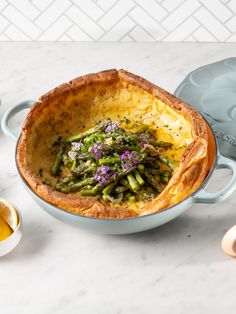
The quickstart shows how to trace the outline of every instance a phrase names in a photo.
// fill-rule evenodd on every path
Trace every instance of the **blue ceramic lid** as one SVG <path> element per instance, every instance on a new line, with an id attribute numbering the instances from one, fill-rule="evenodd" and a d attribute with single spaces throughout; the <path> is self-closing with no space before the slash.
<path id="1" fill-rule="evenodd" d="M 174 93 L 177 97 L 182 99 L 198 110 L 210 124 L 216 136 L 219 146 L 220 153 L 225 156 L 236 160 L 236 58 L 230 58 L 218 62 L 206 65 L 195 70 L 188 75 L 178 87 Z"/>

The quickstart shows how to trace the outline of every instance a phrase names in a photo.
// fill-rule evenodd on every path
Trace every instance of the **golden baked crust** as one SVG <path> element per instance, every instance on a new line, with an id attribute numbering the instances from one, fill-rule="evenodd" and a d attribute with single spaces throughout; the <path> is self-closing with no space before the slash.
<path id="1" fill-rule="evenodd" d="M 139 216 L 156 212 L 176 204 L 198 189 L 203 182 L 209 170 L 208 134 L 206 122 L 197 111 L 179 99 L 144 79 L 124 70 L 108 70 L 79 77 L 54 89 L 41 97 L 33 106 L 26 118 L 18 144 L 16 157 L 19 170 L 24 179 L 35 193 L 48 202 L 73 213 L 100 218 L 123 218 Z M 98 200 L 94 197 L 84 197 L 77 193 L 66 194 L 53 190 L 50 186 L 43 183 L 38 174 L 38 169 L 43 168 L 50 179 L 50 168 L 53 162 L 53 157 L 50 152 L 49 146 L 59 135 L 66 136 L 93 127 L 98 120 L 108 117 L 116 118 L 123 115 L 135 118 L 142 116 L 146 123 L 152 123 L 160 121 L 160 126 L 156 133 L 164 139 L 171 138 L 175 145 L 176 155 L 179 160 L 179 165 L 163 192 L 155 199 L 135 208 L 127 206 L 116 207 L 111 204 Z M 164 129 L 163 125 L 166 120 L 172 125 L 169 131 Z M 187 147 L 178 148 L 183 141 Z"/>

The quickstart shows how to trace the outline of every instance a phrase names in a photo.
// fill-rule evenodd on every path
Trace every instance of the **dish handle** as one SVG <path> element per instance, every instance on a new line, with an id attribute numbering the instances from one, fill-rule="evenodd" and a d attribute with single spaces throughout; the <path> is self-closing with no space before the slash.
<path id="1" fill-rule="evenodd" d="M 236 188 L 236 162 L 231 159 L 221 156 L 223 155 L 218 155 L 217 161 L 216 164 L 216 169 L 221 169 L 226 168 L 231 170 L 232 172 L 232 177 L 230 181 L 229 181 L 223 189 L 217 192 L 206 192 L 203 188 L 199 191 L 193 196 L 193 202 L 196 203 L 202 203 L 213 204 L 224 200 L 230 196 Z"/>
<path id="2" fill-rule="evenodd" d="M 18 129 L 14 129 L 9 126 L 9 121 L 19 112 L 23 110 L 31 107 L 36 101 L 32 100 L 27 100 L 17 104 L 6 111 L 3 116 L 1 122 L 1 127 L 4 134 L 5 135 L 11 137 L 16 142 L 19 135 L 19 131 Z"/>

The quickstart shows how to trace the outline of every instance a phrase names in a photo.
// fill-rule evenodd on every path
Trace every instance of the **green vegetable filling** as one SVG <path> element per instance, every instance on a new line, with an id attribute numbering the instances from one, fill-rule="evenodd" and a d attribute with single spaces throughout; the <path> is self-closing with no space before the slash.
<path id="1" fill-rule="evenodd" d="M 106 202 L 110 202 L 119 203 L 123 201 L 131 202 L 140 201 L 149 201 L 158 196 L 169 181 L 177 165 L 174 161 L 163 155 L 163 152 L 171 148 L 173 144 L 166 142 L 158 141 L 155 136 L 154 132 L 146 124 L 135 125 L 136 127 L 128 131 L 122 127 L 120 122 L 114 122 L 108 119 L 98 123 L 95 127 L 88 130 L 82 133 L 72 135 L 64 139 L 60 138 L 53 144 L 56 149 L 56 155 L 54 164 L 52 165 L 51 174 L 57 178 L 57 183 L 53 188 L 64 193 L 71 193 L 79 191 L 82 196 L 95 196 Z M 131 122 L 127 119 L 123 119 L 127 125 Z M 40 168 L 40 177 L 43 173 Z M 62 173 L 69 173 L 63 176 Z"/>

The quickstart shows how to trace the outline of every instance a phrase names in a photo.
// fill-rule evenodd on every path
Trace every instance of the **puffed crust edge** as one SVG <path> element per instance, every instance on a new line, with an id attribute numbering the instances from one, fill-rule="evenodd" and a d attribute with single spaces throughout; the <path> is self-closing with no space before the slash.
<path id="1" fill-rule="evenodd" d="M 126 218 L 140 216 L 157 212 L 174 205 L 194 192 L 203 182 L 207 174 L 208 168 L 208 160 L 207 155 L 208 141 L 207 126 L 205 121 L 197 111 L 181 100 L 172 95 L 163 89 L 136 75 L 123 70 L 111 69 L 78 77 L 67 83 L 61 85 L 40 97 L 38 101 L 33 105 L 25 120 L 17 146 L 16 155 L 16 162 L 21 176 L 31 189 L 41 198 L 47 202 L 72 213 L 82 215 L 98 218 Z M 59 100 L 71 93 L 75 95 L 83 88 L 88 85 L 99 84 L 109 85 L 120 80 L 127 82 L 151 94 L 176 111 L 188 119 L 192 125 L 193 141 L 186 150 L 182 158 L 180 165 L 172 177 L 164 191 L 155 199 L 146 205 L 145 210 L 139 211 L 123 208 L 110 207 L 110 204 L 100 201 L 93 197 L 83 197 L 73 193 L 65 194 L 55 190 L 43 183 L 39 177 L 34 172 L 26 161 L 26 157 L 28 141 L 28 136 L 35 119 L 52 100 Z M 176 190 L 180 194 L 177 198 L 175 194 Z M 188 184 L 188 189 L 185 188 Z"/>

